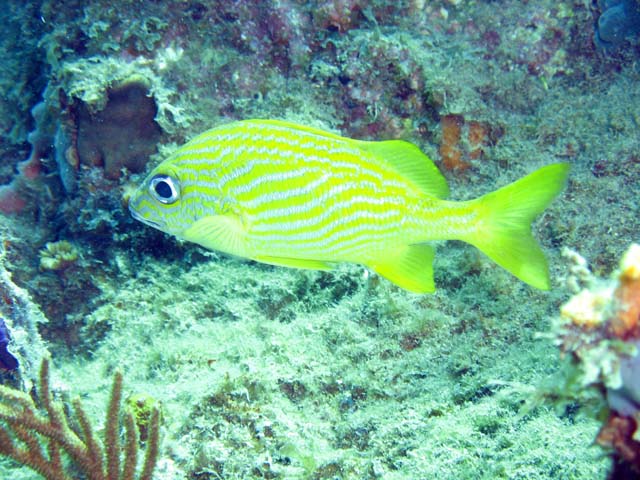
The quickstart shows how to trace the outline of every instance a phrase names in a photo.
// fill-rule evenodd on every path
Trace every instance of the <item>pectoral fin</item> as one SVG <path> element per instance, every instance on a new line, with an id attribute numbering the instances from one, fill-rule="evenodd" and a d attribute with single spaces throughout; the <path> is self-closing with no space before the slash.
<path id="1" fill-rule="evenodd" d="M 243 257 L 247 257 L 248 253 L 245 240 L 246 234 L 243 224 L 240 218 L 234 215 L 215 215 L 202 218 L 198 220 L 183 232 L 182 236 L 185 240 L 193 242 L 212 250 L 216 250 Z"/>

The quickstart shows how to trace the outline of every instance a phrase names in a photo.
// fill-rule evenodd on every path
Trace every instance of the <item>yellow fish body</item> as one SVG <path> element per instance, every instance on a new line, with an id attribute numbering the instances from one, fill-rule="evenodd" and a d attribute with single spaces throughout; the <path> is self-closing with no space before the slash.
<path id="1" fill-rule="evenodd" d="M 531 233 L 531 222 L 563 188 L 568 171 L 566 163 L 549 165 L 512 184 L 474 200 L 458 202 L 444 200 L 448 193 L 446 181 L 432 161 L 412 144 L 398 140 L 375 142 L 353 140 L 319 130 L 276 120 L 245 120 L 224 125 L 203 133 L 180 148 L 153 170 L 131 197 L 129 207 L 134 218 L 165 232 L 212 249 L 270 264 L 311 269 L 331 269 L 336 262 L 350 262 L 364 265 L 406 290 L 423 293 L 435 291 L 432 263 L 434 251 L 428 241 L 458 239 L 474 245 L 500 265 L 525 282 L 540 289 L 548 289 L 550 284 L 546 259 Z"/>

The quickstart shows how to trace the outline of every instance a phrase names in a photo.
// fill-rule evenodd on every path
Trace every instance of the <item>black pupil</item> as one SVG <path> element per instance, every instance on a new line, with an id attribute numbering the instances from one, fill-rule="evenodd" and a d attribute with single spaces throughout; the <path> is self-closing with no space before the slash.
<path id="1" fill-rule="evenodd" d="M 172 188 L 167 181 L 162 180 L 156 183 L 154 188 L 159 197 L 165 199 L 170 199 L 173 194 Z"/>

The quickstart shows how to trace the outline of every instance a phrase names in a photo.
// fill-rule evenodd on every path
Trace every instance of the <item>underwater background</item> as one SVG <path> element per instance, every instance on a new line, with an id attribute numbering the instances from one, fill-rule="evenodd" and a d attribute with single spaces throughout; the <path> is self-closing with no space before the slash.
<path id="1" fill-rule="evenodd" d="M 0 380 L 0 478 L 18 480 L 42 478 L 31 466 L 49 478 L 103 478 L 116 456 L 124 463 L 138 445 L 138 471 L 125 478 L 151 478 L 142 454 L 150 451 L 154 479 L 640 479 L 640 356 L 640 246 L 640 155 L 640 4 L 637 0 L 527 1 L 421 0 L 31 1 L 4 0 L 0 13 Z M 130 218 L 127 198 L 149 171 L 185 141 L 208 128 L 245 118 L 278 118 L 365 140 L 407 139 L 434 160 L 449 182 L 452 200 L 468 200 L 499 188 L 549 163 L 568 162 L 572 166 L 566 188 L 533 225 L 551 266 L 552 290 L 536 291 L 503 270 L 471 246 L 456 241 L 438 242 L 435 263 L 435 294 L 413 295 L 356 265 L 342 265 L 331 273 L 289 269 L 233 258 L 180 241 Z M 79 461 L 91 451 L 106 455 L 104 466 Z M 99 445 L 85 448 L 91 431 Z M 49 371 L 40 375 L 43 356 Z"/>

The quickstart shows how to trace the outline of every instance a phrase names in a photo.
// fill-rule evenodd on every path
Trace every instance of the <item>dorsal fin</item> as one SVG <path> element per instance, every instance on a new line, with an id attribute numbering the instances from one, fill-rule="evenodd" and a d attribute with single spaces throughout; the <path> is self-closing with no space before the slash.
<path id="1" fill-rule="evenodd" d="M 389 165 L 404 177 L 411 181 L 425 194 L 442 199 L 447 197 L 449 192 L 446 180 L 432 160 L 417 147 L 413 144 L 402 140 L 372 141 L 360 141 L 341 136 L 315 128 L 278 120 L 251 119 L 244 122 L 248 123 L 278 126 L 300 131 L 323 137 L 350 143 L 374 155 Z"/>
<path id="2" fill-rule="evenodd" d="M 354 140 L 339 135 L 331 132 L 326 131 L 313 127 L 298 124 L 281 120 L 273 119 L 249 119 L 242 122 L 259 125 L 269 125 L 286 128 L 303 132 L 322 137 L 329 138 L 336 140 L 353 142 Z"/>
<path id="3" fill-rule="evenodd" d="M 449 192 L 446 180 L 431 159 L 416 146 L 408 142 L 400 140 L 391 140 L 376 142 L 356 141 L 359 147 L 373 154 L 384 161 L 404 177 L 412 182 L 425 194 L 442 199 L 447 197 Z"/>

